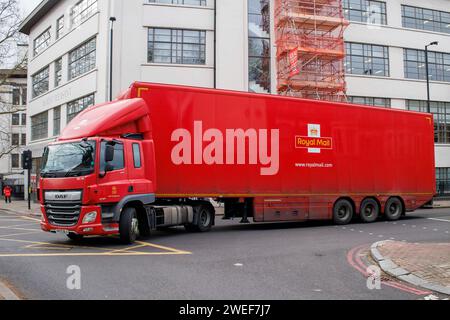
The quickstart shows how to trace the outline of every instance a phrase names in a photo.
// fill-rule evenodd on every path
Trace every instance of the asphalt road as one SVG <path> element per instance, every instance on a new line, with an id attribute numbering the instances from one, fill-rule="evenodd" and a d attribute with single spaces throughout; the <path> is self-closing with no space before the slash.
<path id="1" fill-rule="evenodd" d="M 122 246 L 116 238 L 90 238 L 78 244 L 66 240 L 65 236 L 44 233 L 39 230 L 38 221 L 28 217 L 14 215 L 0 209 L 0 276 L 14 286 L 21 297 L 28 299 L 296 299 L 423 299 L 432 293 L 384 277 L 380 290 L 369 290 L 364 272 L 367 266 L 373 264 L 367 257 L 367 250 L 373 242 L 390 239 L 413 242 L 450 242 L 450 209 L 420 210 L 397 222 L 380 221 L 372 224 L 356 223 L 343 227 L 326 222 L 275 224 L 239 224 L 239 220 L 225 222 L 219 218 L 212 232 L 201 234 L 185 232 L 183 228 L 176 228 L 166 232 L 156 232 L 149 238 L 130 246 Z M 67 289 L 67 269 L 71 266 L 79 266 L 81 273 L 81 290 L 71 290 Z"/>

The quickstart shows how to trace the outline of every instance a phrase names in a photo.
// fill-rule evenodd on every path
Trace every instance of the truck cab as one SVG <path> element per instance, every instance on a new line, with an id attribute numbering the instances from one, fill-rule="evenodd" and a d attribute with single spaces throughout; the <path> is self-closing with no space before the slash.
<path id="1" fill-rule="evenodd" d="M 150 118 L 145 110 L 145 102 L 139 99 L 132 102 L 117 102 L 114 106 L 103 105 L 90 108 L 73 120 L 62 134 L 58 141 L 45 148 L 39 189 L 39 197 L 43 216 L 41 223 L 42 230 L 55 233 L 63 233 L 73 240 L 81 240 L 84 236 L 95 235 L 103 236 L 119 234 L 124 243 L 134 242 L 138 236 L 148 236 L 152 229 L 181 225 L 201 231 L 209 231 L 213 221 L 214 209 L 205 202 L 200 201 L 187 203 L 178 199 L 165 200 L 161 199 L 156 200 L 156 176 L 153 140 L 149 129 L 151 125 Z M 204 210 L 207 206 L 205 222 L 199 227 L 198 211 Z M 97 133 L 105 132 L 109 135 L 92 135 L 94 126 Z M 129 129 L 139 133 L 126 133 Z M 83 132 L 90 135 L 82 138 Z M 114 112 L 109 111 L 114 107 Z"/>

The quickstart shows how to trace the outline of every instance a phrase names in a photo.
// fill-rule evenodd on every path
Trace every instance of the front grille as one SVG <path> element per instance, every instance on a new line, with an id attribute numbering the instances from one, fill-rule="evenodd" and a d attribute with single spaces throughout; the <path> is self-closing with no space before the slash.
<path id="1" fill-rule="evenodd" d="M 81 211 L 81 203 L 75 203 L 54 202 L 50 203 L 45 203 L 45 210 L 47 218 L 50 224 L 56 226 L 62 226 L 67 227 L 76 225 L 79 219 Z"/>

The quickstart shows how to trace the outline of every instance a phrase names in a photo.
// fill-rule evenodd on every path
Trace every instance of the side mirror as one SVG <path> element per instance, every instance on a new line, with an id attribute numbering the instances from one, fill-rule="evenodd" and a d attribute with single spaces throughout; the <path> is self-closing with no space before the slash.
<path id="1" fill-rule="evenodd" d="M 108 163 L 107 164 L 106 162 L 104 171 L 100 172 L 99 176 L 101 177 L 99 178 L 104 178 L 108 172 L 110 172 L 114 170 L 114 166 Z"/>
<path id="2" fill-rule="evenodd" d="M 106 163 L 111 162 L 114 160 L 114 146 L 110 144 L 106 144 L 105 149 L 105 161 Z"/>

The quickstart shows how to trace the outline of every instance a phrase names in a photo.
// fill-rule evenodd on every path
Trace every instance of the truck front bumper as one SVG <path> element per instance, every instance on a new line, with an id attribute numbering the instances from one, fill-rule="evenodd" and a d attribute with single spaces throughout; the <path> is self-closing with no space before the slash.
<path id="1" fill-rule="evenodd" d="M 59 225 L 55 225 L 50 222 L 48 218 L 45 206 L 41 204 L 42 219 L 40 224 L 42 230 L 46 232 L 59 233 L 73 233 L 86 236 L 93 235 L 99 235 L 101 236 L 117 234 L 119 233 L 119 227 L 118 223 L 114 223 L 102 224 L 102 214 L 100 206 L 82 206 L 77 223 L 74 225 L 69 226 Z M 95 219 L 87 219 L 87 215 L 91 215 L 96 212 Z"/>

